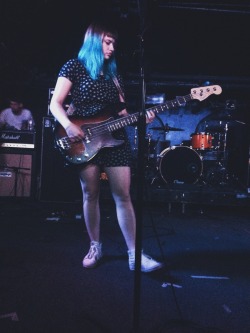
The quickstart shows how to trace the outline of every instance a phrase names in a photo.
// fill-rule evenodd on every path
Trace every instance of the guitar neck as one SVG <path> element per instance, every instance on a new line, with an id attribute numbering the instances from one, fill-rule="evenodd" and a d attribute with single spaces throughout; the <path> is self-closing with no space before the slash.
<path id="1" fill-rule="evenodd" d="M 158 105 L 154 107 L 149 108 L 145 111 L 151 111 L 155 113 L 159 113 L 169 109 L 171 109 L 182 106 L 183 105 L 187 102 L 191 100 L 192 100 L 192 96 L 190 93 L 189 95 L 176 97 L 174 100 L 167 101 L 166 103 Z M 111 132 L 124 127 L 127 126 L 132 125 L 138 121 L 139 117 L 139 112 L 126 116 L 118 119 L 113 120 L 107 124 L 107 129 Z"/>

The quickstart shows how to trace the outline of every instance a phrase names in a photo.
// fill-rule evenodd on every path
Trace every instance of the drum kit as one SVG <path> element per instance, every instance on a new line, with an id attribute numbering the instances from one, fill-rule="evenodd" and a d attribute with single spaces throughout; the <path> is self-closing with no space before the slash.
<path id="1" fill-rule="evenodd" d="M 151 135 L 146 135 L 146 178 L 150 180 L 152 185 L 157 180 L 163 181 L 163 184 L 196 184 L 196 183 L 213 185 L 218 184 L 226 184 L 229 177 L 227 169 L 228 153 L 227 141 L 228 127 L 228 122 L 219 128 L 214 132 L 201 132 L 191 134 L 190 139 L 181 143 L 180 145 L 171 146 L 168 140 L 162 141 L 156 140 L 152 140 Z M 182 131 L 184 129 L 165 126 L 163 127 L 151 127 L 151 130 L 160 131 L 164 130 L 166 139 L 168 131 Z"/>

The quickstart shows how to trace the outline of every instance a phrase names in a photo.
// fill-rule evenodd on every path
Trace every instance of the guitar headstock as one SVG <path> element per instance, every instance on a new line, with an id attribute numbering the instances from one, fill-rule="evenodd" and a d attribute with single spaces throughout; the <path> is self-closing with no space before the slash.
<path id="1" fill-rule="evenodd" d="M 222 90 L 222 88 L 218 85 L 211 85 L 213 86 L 209 86 L 199 87 L 191 89 L 191 94 L 193 99 L 197 99 L 200 101 L 202 101 L 211 95 L 214 94 L 218 95 L 221 94 Z"/>

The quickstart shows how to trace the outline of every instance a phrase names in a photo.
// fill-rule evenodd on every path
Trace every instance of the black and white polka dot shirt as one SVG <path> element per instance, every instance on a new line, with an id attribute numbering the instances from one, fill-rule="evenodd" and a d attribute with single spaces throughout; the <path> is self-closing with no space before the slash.
<path id="1" fill-rule="evenodd" d="M 98 115 L 101 115 L 108 110 L 110 111 L 110 115 L 117 117 L 117 113 L 120 111 L 115 108 L 119 103 L 119 93 L 112 79 L 106 79 L 102 76 L 96 80 L 92 79 L 87 72 L 83 64 L 77 59 L 71 59 L 64 64 L 61 69 L 58 76 L 61 77 L 65 77 L 72 82 L 71 95 L 75 110 L 73 114 L 74 116 L 87 117 L 94 117 L 98 123 Z M 121 129 L 112 133 L 115 138 L 124 140 L 124 144 L 110 148 L 104 148 L 89 162 L 96 164 L 107 166 L 127 166 L 131 164 L 131 152 L 129 140 L 128 140 L 125 129 Z M 122 77 L 118 76 L 119 84 L 123 87 Z"/>

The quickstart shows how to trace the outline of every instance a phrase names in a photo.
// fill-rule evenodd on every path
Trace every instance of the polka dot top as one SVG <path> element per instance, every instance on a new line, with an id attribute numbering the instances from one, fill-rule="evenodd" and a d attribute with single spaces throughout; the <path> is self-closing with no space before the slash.
<path id="1" fill-rule="evenodd" d="M 92 79 L 87 72 L 83 64 L 77 59 L 71 59 L 63 65 L 58 76 L 68 78 L 72 83 L 71 94 L 72 100 L 75 110 L 73 114 L 74 116 L 87 117 L 94 116 L 95 121 L 98 123 L 98 115 L 102 114 L 108 110 L 113 117 L 118 117 L 118 112 L 121 111 L 115 107 L 119 104 L 119 93 L 112 79 L 106 79 L 102 76 L 96 80 Z M 115 147 L 107 148 L 102 148 L 95 157 L 91 159 L 88 163 L 96 164 L 104 166 L 127 166 L 131 165 L 131 152 L 130 145 L 125 128 L 112 132 L 112 136 L 116 139 L 120 139 L 125 140 L 123 144 Z M 119 82 L 123 90 L 123 83 L 121 77 L 119 75 L 118 77 Z"/>

